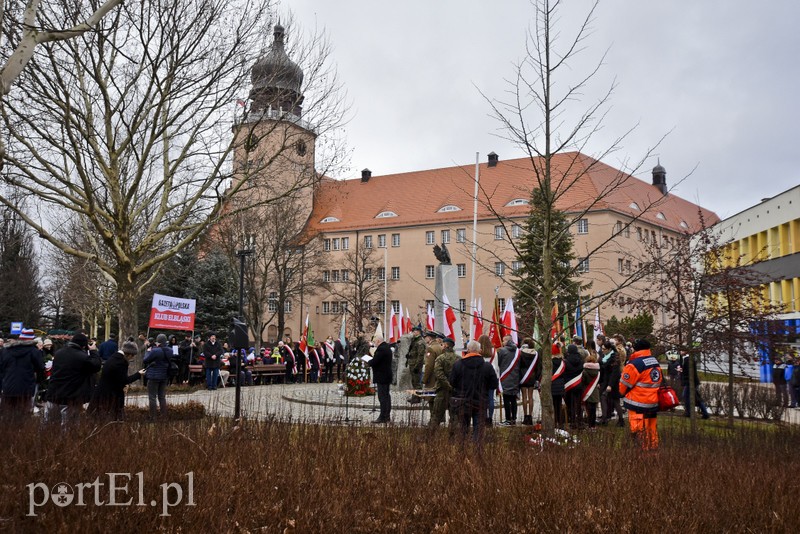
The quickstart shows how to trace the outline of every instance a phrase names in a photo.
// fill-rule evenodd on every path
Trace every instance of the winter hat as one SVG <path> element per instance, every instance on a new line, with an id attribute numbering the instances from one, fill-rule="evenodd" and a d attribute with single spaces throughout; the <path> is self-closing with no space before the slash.
<path id="1" fill-rule="evenodd" d="M 634 343 L 633 347 L 635 351 L 647 350 L 651 348 L 651 346 L 649 342 L 645 339 L 637 339 Z"/>
<path id="2" fill-rule="evenodd" d="M 82 348 L 87 348 L 89 341 L 88 337 L 83 332 L 78 332 L 72 337 L 71 342 L 77 345 Z"/>
<path id="3" fill-rule="evenodd" d="M 34 340 L 35 337 L 33 329 L 22 329 L 20 334 L 19 337 L 20 340 Z"/>
<path id="4" fill-rule="evenodd" d="M 578 347 L 574 344 L 569 344 L 567 347 L 567 353 L 579 354 L 578 353 Z"/>
<path id="5" fill-rule="evenodd" d="M 156 337 L 156 343 L 160 345 L 161 344 L 166 344 L 167 342 L 167 337 L 164 333 L 160 334 Z"/>
<path id="6" fill-rule="evenodd" d="M 45 347 L 51 347 L 53 344 L 52 340 L 48 338 L 44 340 L 43 345 Z"/>

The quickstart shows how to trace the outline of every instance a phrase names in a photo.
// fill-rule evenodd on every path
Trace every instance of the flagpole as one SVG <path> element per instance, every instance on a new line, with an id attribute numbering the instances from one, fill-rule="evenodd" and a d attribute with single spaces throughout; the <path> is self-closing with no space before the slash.
<path id="1" fill-rule="evenodd" d="M 387 322 L 387 311 L 390 304 L 388 300 L 388 275 L 389 277 L 388 268 L 388 243 L 384 242 L 385 247 L 384 250 L 384 320 L 383 325 L 389 324 Z"/>
<path id="2" fill-rule="evenodd" d="M 476 151 L 475 178 L 473 204 L 473 217 L 472 240 L 471 276 L 471 288 L 470 299 L 473 304 L 475 303 L 475 280 L 477 245 L 477 221 L 478 199 L 479 177 L 479 153 Z"/>

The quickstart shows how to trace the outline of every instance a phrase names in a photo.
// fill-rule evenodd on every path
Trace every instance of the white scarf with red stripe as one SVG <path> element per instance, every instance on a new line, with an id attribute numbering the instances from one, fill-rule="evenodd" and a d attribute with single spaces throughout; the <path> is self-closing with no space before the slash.
<path id="1" fill-rule="evenodd" d="M 292 359 L 293 365 L 292 369 L 292 373 L 296 375 L 297 374 L 297 370 L 296 359 L 292 350 L 288 345 L 284 345 Z"/>
<path id="2" fill-rule="evenodd" d="M 587 387 L 584 391 L 582 398 L 582 402 L 586 402 L 588 398 L 589 398 L 596 388 L 599 382 L 599 374 L 594 377 L 593 381 L 592 381 Z"/>
<path id="3" fill-rule="evenodd" d="M 559 361 L 560 365 L 558 369 L 552 374 L 552 380 L 554 380 L 558 378 L 564 373 L 565 369 L 565 365 L 563 361 Z"/>
<path id="4" fill-rule="evenodd" d="M 565 383 L 565 392 L 571 391 L 573 389 L 579 385 L 582 381 L 582 374 L 578 374 L 578 375 L 574 377 Z"/>
<path id="5" fill-rule="evenodd" d="M 536 350 L 533 360 L 531 364 L 524 374 L 524 375 L 520 383 L 525 384 L 532 374 L 534 370 L 539 359 L 539 354 Z"/>

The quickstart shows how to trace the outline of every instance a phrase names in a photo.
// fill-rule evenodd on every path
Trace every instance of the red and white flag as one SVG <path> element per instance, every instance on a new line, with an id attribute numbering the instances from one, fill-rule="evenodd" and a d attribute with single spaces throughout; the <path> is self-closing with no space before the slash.
<path id="1" fill-rule="evenodd" d="M 442 295 L 443 301 L 444 332 L 445 336 L 455 340 L 455 331 L 456 315 L 445 294 Z"/>
<path id="2" fill-rule="evenodd" d="M 299 343 L 299 347 L 302 352 L 307 355 L 307 339 L 309 323 L 309 317 L 307 313 L 304 327 Z"/>
<path id="3" fill-rule="evenodd" d="M 517 322 L 513 306 L 513 299 L 509 298 L 507 302 L 505 310 L 502 316 L 501 322 L 504 328 L 506 335 L 510 335 L 515 345 L 518 344 Z"/>
<path id="4" fill-rule="evenodd" d="M 598 340 L 598 336 L 604 334 L 602 326 L 600 321 L 599 310 L 599 306 L 596 310 L 594 321 L 593 336 L 594 341 L 598 351 L 599 351 Z"/>
<path id="5" fill-rule="evenodd" d="M 406 307 L 405 323 L 406 321 L 405 329 L 405 333 L 411 333 L 413 326 L 408 308 Z"/>
<path id="6" fill-rule="evenodd" d="M 435 331 L 435 316 L 433 308 L 430 304 L 427 306 L 426 329 L 429 331 Z"/>
<path id="7" fill-rule="evenodd" d="M 472 311 L 473 315 L 472 322 L 472 330 L 471 334 L 470 339 L 477 340 L 483 333 L 482 305 L 481 299 L 477 299 L 477 304 L 473 301 L 473 307 Z"/>
<path id="8" fill-rule="evenodd" d="M 396 315 L 393 306 L 391 307 L 390 318 L 388 328 L 388 343 L 396 343 L 399 339 L 398 324 Z"/>
<path id="9" fill-rule="evenodd" d="M 502 336 L 500 331 L 501 329 L 498 316 L 499 314 L 498 303 L 498 299 L 494 298 L 494 303 L 492 315 L 492 320 L 490 326 L 488 335 L 494 348 L 499 348 L 502 346 Z"/>

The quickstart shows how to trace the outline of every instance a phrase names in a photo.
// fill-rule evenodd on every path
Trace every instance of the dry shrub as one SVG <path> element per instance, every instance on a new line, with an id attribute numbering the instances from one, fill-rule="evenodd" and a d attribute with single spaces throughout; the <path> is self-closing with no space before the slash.
<path id="1" fill-rule="evenodd" d="M 168 404 L 167 417 L 168 421 L 191 420 L 202 419 L 206 413 L 205 407 L 202 403 L 195 401 L 187 401 L 187 402 L 175 404 Z M 125 419 L 129 422 L 139 422 L 146 421 L 149 416 L 149 408 L 146 406 L 129 405 L 125 407 Z"/>
<path id="2" fill-rule="evenodd" d="M 741 418 L 780 421 L 784 414 L 786 408 L 778 405 L 775 393 L 771 387 L 755 383 L 734 384 L 734 416 Z M 726 417 L 730 414 L 731 407 L 729 405 L 728 384 L 704 384 L 701 388 L 701 392 L 710 411 L 715 415 Z"/>
<path id="3" fill-rule="evenodd" d="M 480 449 L 443 429 L 435 433 L 423 428 L 330 426 L 246 421 L 237 426 L 216 417 L 191 421 L 90 425 L 88 421 L 62 434 L 58 428 L 42 428 L 36 420 L 5 428 L 0 437 L 4 458 L 0 491 L 0 524 L 5 532 L 42 531 L 76 531 L 150 532 L 159 530 L 195 532 L 449 532 L 533 532 L 792 531 L 800 522 L 800 512 L 795 504 L 796 464 L 792 456 L 800 442 L 796 429 L 689 435 L 663 417 L 661 449 L 646 456 L 632 446 L 625 430 L 610 428 L 583 435 L 583 442 L 573 447 L 531 447 L 522 428 L 490 430 Z M 187 488 L 187 472 L 193 472 L 195 506 L 174 506 L 169 517 L 160 517 L 160 506 L 42 506 L 35 517 L 28 517 L 28 483 L 88 483 L 111 472 L 143 474 L 145 504 L 159 497 L 159 485 L 177 481 Z M 136 483 L 129 488 L 136 504 Z"/>

